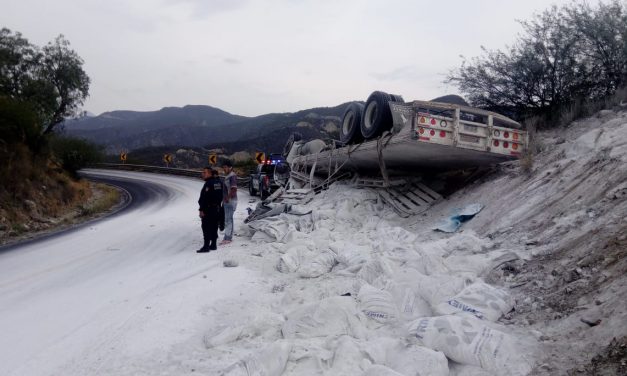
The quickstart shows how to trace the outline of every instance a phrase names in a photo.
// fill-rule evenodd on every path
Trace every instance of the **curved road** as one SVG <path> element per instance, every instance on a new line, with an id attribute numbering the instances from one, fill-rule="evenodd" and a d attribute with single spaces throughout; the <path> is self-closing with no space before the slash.
<path id="1" fill-rule="evenodd" d="M 202 317 L 198 309 L 226 296 L 252 276 L 242 268 L 222 268 L 216 253 L 199 255 L 193 251 L 200 246 L 201 236 L 196 200 L 202 184 L 201 180 L 153 174 L 97 170 L 89 170 L 85 173 L 94 178 L 116 184 L 127 190 L 133 198 L 132 203 L 115 215 L 60 233 L 8 248 L 0 253 L 0 375 L 97 374 L 103 360 L 127 356 L 134 349 L 145 352 L 147 348 L 166 347 L 189 336 L 180 331 L 198 324 Z M 215 285 L 220 278 L 230 281 L 227 287 Z M 207 274 L 217 278 L 206 279 Z"/>
<path id="2" fill-rule="evenodd" d="M 82 175 L 90 180 L 113 185 L 122 189 L 125 193 L 124 201 L 121 208 L 114 213 L 104 218 L 100 218 L 73 226 L 69 228 L 54 232 L 21 242 L 4 246 L 0 246 L 0 253 L 22 248 L 26 246 L 50 240 L 60 236 L 68 236 L 69 233 L 77 231 L 87 226 L 91 226 L 100 221 L 124 214 L 132 210 L 137 209 L 155 202 L 163 202 L 167 201 L 172 197 L 172 193 L 167 185 L 160 184 L 149 181 L 146 179 L 139 180 L 130 176 L 126 173 L 118 173 L 110 171 L 84 170 Z"/>

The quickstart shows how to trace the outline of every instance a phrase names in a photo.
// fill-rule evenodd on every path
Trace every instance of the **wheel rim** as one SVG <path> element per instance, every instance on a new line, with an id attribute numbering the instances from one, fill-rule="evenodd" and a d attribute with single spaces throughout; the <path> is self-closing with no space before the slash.
<path id="1" fill-rule="evenodd" d="M 377 104 L 375 102 L 371 102 L 368 106 L 366 110 L 366 112 L 364 116 L 364 124 L 365 128 L 369 130 L 373 127 L 374 121 L 375 120 L 377 116 L 378 108 Z"/>
<path id="2" fill-rule="evenodd" d="M 348 135 L 350 131 L 351 127 L 350 124 L 353 122 L 354 118 L 354 114 L 352 111 L 347 114 L 342 125 L 342 132 L 344 135 Z"/>

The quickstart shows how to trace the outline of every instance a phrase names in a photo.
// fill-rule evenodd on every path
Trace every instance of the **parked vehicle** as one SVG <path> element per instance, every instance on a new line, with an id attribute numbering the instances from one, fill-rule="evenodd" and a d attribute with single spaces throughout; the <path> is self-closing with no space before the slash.
<path id="1" fill-rule="evenodd" d="M 276 166 L 284 162 L 282 154 L 278 153 L 274 153 L 269 155 L 263 163 L 259 164 L 255 170 L 251 171 L 249 179 L 249 192 L 251 196 L 255 196 L 259 194 L 262 199 L 269 196 L 274 190 L 280 186 L 278 182 L 275 178 L 275 172 Z"/>

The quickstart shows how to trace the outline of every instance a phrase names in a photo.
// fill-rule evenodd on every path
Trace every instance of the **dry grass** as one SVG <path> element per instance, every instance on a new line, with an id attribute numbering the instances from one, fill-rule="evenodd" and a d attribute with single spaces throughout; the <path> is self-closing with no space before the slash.
<path id="1" fill-rule="evenodd" d="M 2 180 L 0 187 L 0 244 L 54 229 L 62 227 L 66 224 L 76 222 L 80 217 L 83 221 L 86 216 L 93 216 L 106 211 L 115 205 L 121 199 L 118 191 L 109 186 L 96 189 L 87 181 L 75 179 L 53 162 L 34 155 L 24 146 L 18 145 L 12 148 L 0 150 L 0 155 L 6 163 L 0 168 L 0 176 Z M 97 191 L 97 197 L 92 193 Z"/>
<path id="2" fill-rule="evenodd" d="M 627 87 L 618 89 L 614 94 L 603 99 L 594 101 L 584 100 L 578 100 L 562 109 L 558 115 L 558 126 L 567 126 L 574 121 L 578 119 L 590 116 L 603 109 L 610 109 L 624 105 L 627 101 Z"/>
<path id="3" fill-rule="evenodd" d="M 92 183 L 92 190 L 95 192 L 93 201 L 92 199 L 88 204 L 80 206 L 80 215 L 84 217 L 89 217 L 103 213 L 108 211 L 118 204 L 121 199 L 120 191 L 114 187 L 104 184 L 96 183 Z"/>

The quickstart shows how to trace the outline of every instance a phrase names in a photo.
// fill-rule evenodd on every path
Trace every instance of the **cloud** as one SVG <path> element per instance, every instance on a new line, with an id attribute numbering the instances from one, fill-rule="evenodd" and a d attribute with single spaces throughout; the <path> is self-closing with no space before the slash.
<path id="1" fill-rule="evenodd" d="M 191 12 L 191 18 L 196 19 L 202 19 L 221 13 L 231 11 L 242 8 L 250 2 L 250 0 L 167 0 L 167 3 L 176 5 L 181 4 L 188 7 Z"/>
<path id="2" fill-rule="evenodd" d="M 404 66 L 392 70 L 388 72 L 378 73 L 377 72 L 369 73 L 372 77 L 382 81 L 389 81 L 412 80 L 417 80 L 422 79 L 426 76 L 430 76 L 430 72 L 428 73 L 422 72 L 418 70 L 418 67 L 410 66 Z"/>
<path id="3" fill-rule="evenodd" d="M 232 65 L 240 64 L 242 63 L 238 60 L 233 58 L 227 58 L 229 57 L 225 58 L 224 57 L 223 61 L 228 64 L 234 64 Z"/>

